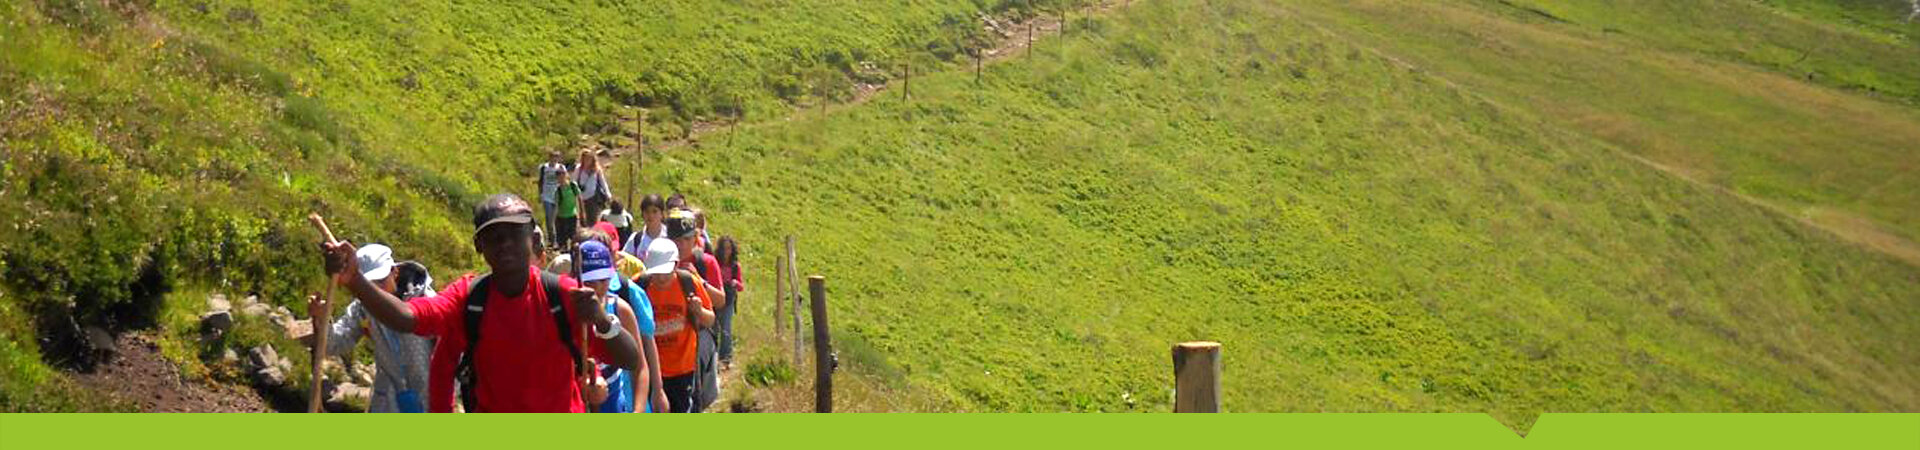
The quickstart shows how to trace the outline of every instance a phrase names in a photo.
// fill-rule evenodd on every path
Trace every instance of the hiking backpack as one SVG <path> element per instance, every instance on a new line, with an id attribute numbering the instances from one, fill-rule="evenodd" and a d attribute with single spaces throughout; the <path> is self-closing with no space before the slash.
<path id="1" fill-rule="evenodd" d="M 483 412 L 477 400 L 476 387 L 478 383 L 477 371 L 473 363 L 475 352 L 481 336 L 480 330 L 490 292 L 489 275 L 482 275 L 470 283 L 463 315 L 465 328 L 466 346 L 461 355 L 454 375 L 460 386 L 459 394 L 462 407 L 469 412 Z M 549 308 L 560 342 L 567 350 L 578 368 L 584 361 L 581 351 L 572 340 L 572 321 L 567 318 L 561 300 L 565 298 L 558 274 L 541 271 L 541 284 L 549 303 Z"/>

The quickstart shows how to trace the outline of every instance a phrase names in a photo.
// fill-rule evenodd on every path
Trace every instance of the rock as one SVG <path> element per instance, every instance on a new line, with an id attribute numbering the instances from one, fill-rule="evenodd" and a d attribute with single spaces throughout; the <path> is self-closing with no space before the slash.
<path id="1" fill-rule="evenodd" d="M 207 300 L 209 312 L 222 312 L 231 311 L 232 305 L 224 294 L 220 294 L 216 293 L 211 295 Z"/>
<path id="2" fill-rule="evenodd" d="M 257 368 L 277 367 L 283 360 L 269 343 L 249 349 L 248 360 L 252 367 Z"/>
<path id="3" fill-rule="evenodd" d="M 247 317 L 258 318 L 267 316 L 271 311 L 270 307 L 262 303 L 249 303 L 241 306 L 241 314 Z"/>
<path id="4" fill-rule="evenodd" d="M 295 319 L 289 314 L 285 314 L 277 310 L 269 313 L 268 318 L 271 323 L 284 331 L 287 330 Z"/>
<path id="5" fill-rule="evenodd" d="M 222 354 L 220 359 L 222 363 L 229 364 L 237 364 L 239 361 L 239 356 L 235 351 L 229 348 L 222 351 Z"/>
<path id="6" fill-rule="evenodd" d="M 260 304 L 259 300 L 257 295 L 249 295 L 241 299 L 240 305 L 244 307 L 256 304 Z"/>
<path id="7" fill-rule="evenodd" d="M 92 326 L 82 327 L 81 334 L 89 350 L 96 356 L 97 360 L 102 361 L 110 359 L 117 351 L 116 345 L 112 334 L 103 328 Z"/>
<path id="8" fill-rule="evenodd" d="M 357 383 L 363 385 L 372 385 L 375 373 L 372 364 L 356 364 L 351 371 L 351 378 Z"/>
<path id="9" fill-rule="evenodd" d="M 291 320 L 284 328 L 285 335 L 289 338 L 301 342 L 305 345 L 310 348 L 314 345 L 312 334 L 313 334 L 313 328 L 309 320 Z"/>
<path id="10" fill-rule="evenodd" d="M 326 382 L 325 387 L 325 406 L 330 410 L 339 410 L 346 409 L 347 403 L 350 399 L 360 399 L 363 403 L 370 398 L 371 389 L 354 383 L 338 383 Z"/>
<path id="11" fill-rule="evenodd" d="M 231 330 L 234 323 L 234 321 L 231 313 L 224 310 L 204 314 L 200 320 L 201 331 L 204 333 L 213 334 L 216 338 Z"/>
<path id="12" fill-rule="evenodd" d="M 285 386 L 287 379 L 284 371 L 277 367 L 269 366 L 259 368 L 253 372 L 253 379 L 258 384 L 269 387 L 276 387 Z"/>

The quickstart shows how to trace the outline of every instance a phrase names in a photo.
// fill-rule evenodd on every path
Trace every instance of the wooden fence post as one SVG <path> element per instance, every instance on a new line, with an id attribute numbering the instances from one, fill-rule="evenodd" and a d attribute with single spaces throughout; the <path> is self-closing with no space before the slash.
<path id="1" fill-rule="evenodd" d="M 816 371 L 815 389 L 816 393 L 815 404 L 815 411 L 819 413 L 831 413 L 833 408 L 832 397 L 832 375 L 837 367 L 837 359 L 831 346 L 825 294 L 826 290 L 824 276 L 810 276 L 808 280 L 810 296 Z"/>
<path id="2" fill-rule="evenodd" d="M 1186 342 L 1174 345 L 1172 353 L 1176 381 L 1174 413 L 1220 413 L 1220 404 L 1221 344 L 1214 342 Z"/>
<path id="3" fill-rule="evenodd" d="M 800 294 L 798 288 L 798 273 L 795 252 L 796 241 L 794 236 L 788 235 L 786 239 L 786 254 L 788 281 L 787 293 L 790 297 L 781 300 L 790 302 L 790 312 L 792 320 L 792 329 L 794 333 L 793 346 L 794 364 L 799 364 L 804 361 L 803 348 L 805 336 L 801 331 Z"/>
<path id="4" fill-rule="evenodd" d="M 786 262 L 784 258 L 776 258 L 776 275 L 775 280 L 776 294 L 772 303 L 775 307 L 772 317 L 776 338 L 784 336 L 785 324 L 784 306 L 786 297 Z"/>

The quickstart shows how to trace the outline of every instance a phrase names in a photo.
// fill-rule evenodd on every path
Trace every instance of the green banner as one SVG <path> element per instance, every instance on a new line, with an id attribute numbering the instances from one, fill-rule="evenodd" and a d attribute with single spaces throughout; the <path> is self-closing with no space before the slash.
<path id="1" fill-rule="evenodd" d="M 352 414 L 300 415 L 264 414 L 17 414 L 0 416 L 0 449 L 131 448 L 254 448 L 278 450 L 400 447 L 546 449 L 572 444 L 588 448 L 669 445 L 675 440 L 711 439 L 701 446 L 732 448 L 918 448 L 926 446 L 1004 448 L 1370 448 L 1565 448 L 1654 449 L 1665 448 L 1920 449 L 1920 414 L 1547 414 L 1524 437 L 1482 414 L 1254 414 L 1186 415 L 960 414 L 794 415 L 381 415 Z M 622 444 L 609 434 L 618 430 L 639 437 Z"/>

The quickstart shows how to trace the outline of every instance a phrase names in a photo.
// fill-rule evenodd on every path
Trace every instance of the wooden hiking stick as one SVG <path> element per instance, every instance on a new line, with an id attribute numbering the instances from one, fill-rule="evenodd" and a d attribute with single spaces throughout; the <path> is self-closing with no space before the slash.
<path id="1" fill-rule="evenodd" d="M 329 280 L 321 299 L 326 308 L 322 308 L 320 314 L 310 318 L 315 345 L 313 351 L 310 400 L 308 413 L 323 413 L 322 394 L 322 383 L 324 379 L 323 366 L 326 353 L 328 333 L 321 328 L 325 324 L 330 325 L 330 310 L 333 290 L 338 283 L 339 274 L 334 274 Z M 338 242 L 318 213 L 310 213 L 308 219 L 319 231 L 329 245 Z"/>
<path id="2" fill-rule="evenodd" d="M 597 377 L 596 367 L 590 360 L 589 349 L 591 344 L 589 330 L 590 324 L 578 330 L 581 356 L 577 370 L 583 378 L 581 387 L 582 399 L 589 412 L 598 411 L 599 403 L 593 402 L 587 402 L 584 396 L 588 387 L 585 383 L 592 383 Z M 571 274 L 578 286 L 585 287 L 582 281 L 584 263 L 580 243 L 574 243 L 570 251 L 572 262 L 570 270 Z M 564 301 L 571 301 L 571 292 Z"/>

